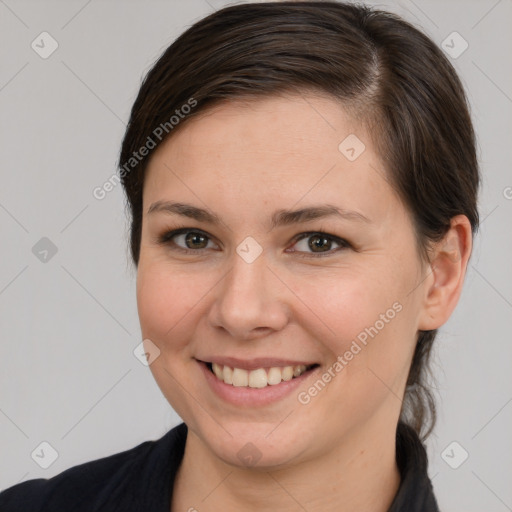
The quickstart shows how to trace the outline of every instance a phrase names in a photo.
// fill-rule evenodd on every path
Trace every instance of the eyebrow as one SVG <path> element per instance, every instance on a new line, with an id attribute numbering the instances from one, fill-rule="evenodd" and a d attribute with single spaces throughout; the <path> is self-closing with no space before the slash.
<path id="1" fill-rule="evenodd" d="M 282 226 L 303 223 L 314 220 L 327 217 L 334 216 L 345 220 L 358 222 L 371 223 L 370 219 L 359 212 L 350 210 L 342 209 L 330 204 L 321 204 L 294 210 L 278 210 L 272 215 L 271 222 L 271 229 Z M 183 216 L 202 222 L 218 225 L 222 223 L 220 218 L 215 214 L 205 209 L 183 203 L 164 201 L 157 201 L 148 208 L 147 214 L 158 212 Z"/>

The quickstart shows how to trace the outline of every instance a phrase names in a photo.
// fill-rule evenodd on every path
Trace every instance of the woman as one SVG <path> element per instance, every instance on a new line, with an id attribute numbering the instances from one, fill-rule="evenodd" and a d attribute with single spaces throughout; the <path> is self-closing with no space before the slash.
<path id="1" fill-rule="evenodd" d="M 221 10 L 195 24 L 169 47 L 147 75 L 133 107 L 121 151 L 120 174 L 131 212 L 131 253 L 137 269 L 137 302 L 146 356 L 162 393 L 184 421 L 158 441 L 146 442 L 126 452 L 71 468 L 49 480 L 33 480 L 14 486 L 0 495 L 0 510 L 152 510 L 307 510 L 438 511 L 428 474 L 423 440 L 435 425 L 435 408 L 425 377 L 436 330 L 448 320 L 460 296 L 478 220 L 476 199 L 479 181 L 475 139 L 463 88 L 453 69 L 436 45 L 412 26 L 392 14 L 337 2 L 275 2 L 238 5 Z"/>

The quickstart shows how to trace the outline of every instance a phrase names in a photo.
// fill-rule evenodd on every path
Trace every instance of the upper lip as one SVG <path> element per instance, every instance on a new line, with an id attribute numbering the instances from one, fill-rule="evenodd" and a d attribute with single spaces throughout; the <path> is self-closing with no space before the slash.
<path id="1" fill-rule="evenodd" d="M 207 363 L 215 363 L 221 366 L 227 366 L 232 368 L 236 368 L 248 370 L 253 370 L 261 368 L 281 367 L 302 365 L 309 366 L 316 364 L 316 363 L 310 361 L 283 359 L 272 357 L 262 357 L 245 360 L 233 357 L 227 357 L 213 356 L 209 358 L 200 359 L 200 361 Z"/>

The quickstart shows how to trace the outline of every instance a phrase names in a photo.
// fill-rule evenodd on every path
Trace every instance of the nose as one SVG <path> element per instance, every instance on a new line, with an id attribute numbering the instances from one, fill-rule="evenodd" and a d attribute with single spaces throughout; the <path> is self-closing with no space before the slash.
<path id="1" fill-rule="evenodd" d="M 283 329 L 289 320 L 289 309 L 286 303 L 284 285 L 268 267 L 263 254 L 249 264 L 235 253 L 232 267 L 216 289 L 216 296 L 209 313 L 210 324 L 217 329 L 222 329 L 235 339 L 247 341 L 267 336 L 272 333 Z"/>

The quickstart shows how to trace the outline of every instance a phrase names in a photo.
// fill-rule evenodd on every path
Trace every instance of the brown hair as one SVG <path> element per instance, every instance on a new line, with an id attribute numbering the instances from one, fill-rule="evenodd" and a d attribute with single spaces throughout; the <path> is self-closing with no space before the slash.
<path id="1" fill-rule="evenodd" d="M 331 95 L 366 125 L 385 166 L 389 180 L 412 215 L 423 258 L 430 242 L 440 240 L 449 228 L 452 217 L 462 213 L 468 217 L 475 233 L 479 219 L 476 205 L 479 179 L 474 133 L 464 89 L 453 67 L 441 51 L 428 37 L 396 15 L 361 5 L 319 0 L 244 4 L 226 7 L 195 23 L 170 46 L 147 73 L 133 107 L 120 154 L 120 172 L 131 216 L 130 246 L 134 263 L 138 265 L 142 219 L 142 190 L 149 157 L 135 160 L 133 156 L 142 146 L 155 147 L 185 124 L 187 120 L 223 100 L 246 97 L 254 98 L 294 91 L 311 91 Z M 407 383 L 401 418 L 426 438 L 434 427 L 436 416 L 434 399 L 426 379 L 432 346 L 436 330 L 420 332 Z"/>

